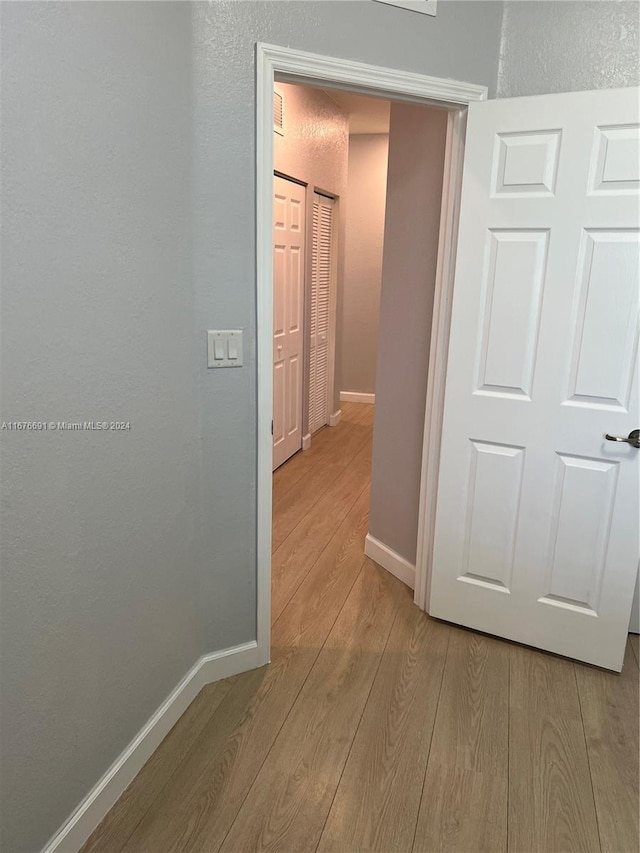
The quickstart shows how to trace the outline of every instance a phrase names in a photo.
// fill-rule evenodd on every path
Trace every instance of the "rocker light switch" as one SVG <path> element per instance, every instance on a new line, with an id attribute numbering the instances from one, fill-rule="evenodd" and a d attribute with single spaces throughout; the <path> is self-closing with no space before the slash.
<path id="1" fill-rule="evenodd" d="M 209 330 L 207 334 L 208 346 L 208 368 L 231 367 L 239 367 L 243 365 L 243 335 L 242 330 Z"/>

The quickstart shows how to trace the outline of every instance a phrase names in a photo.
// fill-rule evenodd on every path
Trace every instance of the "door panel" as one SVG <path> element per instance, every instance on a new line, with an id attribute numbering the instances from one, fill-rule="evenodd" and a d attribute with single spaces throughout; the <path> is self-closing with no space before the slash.
<path id="1" fill-rule="evenodd" d="M 468 500 L 465 523 L 463 569 L 462 578 L 473 583 L 490 584 L 506 591 L 510 591 L 517 523 L 517 513 L 521 488 L 524 448 L 473 441 L 470 444 L 470 462 Z"/>
<path id="2" fill-rule="evenodd" d="M 640 152 L 638 89 L 629 89 L 498 100 L 471 105 L 469 112 L 448 365 L 429 611 L 432 615 L 612 669 L 621 669 L 638 562 L 639 450 L 604 440 L 605 432 L 625 436 L 639 425 L 637 362 L 638 344 Z"/>
<path id="3" fill-rule="evenodd" d="M 638 299 L 640 231 L 636 230 L 613 231 L 584 229 L 578 267 L 578 314 L 573 341 L 571 378 L 567 402 L 609 405 L 627 410 L 635 360 L 637 338 L 635 306 Z"/>
<path id="4" fill-rule="evenodd" d="M 305 188 L 291 181 L 274 176 L 274 285 L 273 290 L 274 322 L 273 457 L 273 469 L 277 468 L 301 447 L 302 439 L 302 321 L 303 315 L 305 248 L 304 244 Z"/>
<path id="5" fill-rule="evenodd" d="M 284 407 L 286 402 L 285 383 L 285 362 L 282 360 L 274 364 L 274 381 L 273 428 L 273 433 L 274 447 L 281 446 L 285 438 L 285 424 L 286 420 Z"/>
<path id="6" fill-rule="evenodd" d="M 487 251 L 489 259 L 481 350 L 479 364 L 479 380 L 477 387 L 479 391 L 514 394 L 529 397 L 533 375 L 541 301 L 547 255 L 548 231 L 513 230 L 492 230 L 487 233 L 490 245 Z M 518 291 L 513 286 L 514 277 L 519 280 Z"/>
<path id="7" fill-rule="evenodd" d="M 600 604 L 599 600 L 615 498 L 618 473 L 618 462 L 601 461 L 561 454 L 556 454 L 556 471 L 551 530 L 549 540 L 547 592 L 545 603 L 564 602 L 597 615 Z M 583 519 L 593 519 L 594 523 L 585 529 Z"/>

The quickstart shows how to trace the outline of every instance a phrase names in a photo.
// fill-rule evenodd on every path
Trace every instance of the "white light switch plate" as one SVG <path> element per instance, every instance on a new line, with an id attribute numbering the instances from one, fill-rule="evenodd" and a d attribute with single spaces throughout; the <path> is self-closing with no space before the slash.
<path id="1" fill-rule="evenodd" d="M 208 330 L 207 335 L 208 349 L 208 359 L 207 364 L 209 368 L 232 367 L 243 367 L 243 330 Z"/>

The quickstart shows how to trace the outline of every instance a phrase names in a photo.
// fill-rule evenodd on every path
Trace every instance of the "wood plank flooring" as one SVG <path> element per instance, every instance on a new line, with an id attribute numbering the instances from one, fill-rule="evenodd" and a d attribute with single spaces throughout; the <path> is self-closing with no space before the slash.
<path id="1" fill-rule="evenodd" d="M 346 403 L 340 425 L 316 434 L 310 450 L 295 456 L 274 473 L 273 636 L 270 666 L 205 687 L 84 846 L 82 853 L 252 853 L 256 851 L 343 853 L 374 850 L 383 853 L 596 851 L 638 853 L 639 681 L 637 638 L 630 639 L 623 673 L 616 675 L 430 619 L 413 605 L 411 591 L 363 555 L 367 529 L 373 407 Z"/>

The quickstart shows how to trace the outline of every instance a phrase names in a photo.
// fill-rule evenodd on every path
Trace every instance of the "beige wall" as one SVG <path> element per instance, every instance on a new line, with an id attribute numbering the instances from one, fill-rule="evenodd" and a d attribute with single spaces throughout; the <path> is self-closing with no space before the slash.
<path id="1" fill-rule="evenodd" d="M 446 112 L 436 109 L 393 102 L 391 110 L 388 175 L 376 387 L 376 406 L 374 427 L 370 533 L 414 565 L 416 554 L 421 458 L 431 325 L 435 280 L 446 130 Z"/>
<path id="2" fill-rule="evenodd" d="M 340 320 L 341 360 L 338 373 L 340 390 L 373 393 L 375 389 L 376 362 L 382 269 L 388 152 L 389 138 L 387 134 L 357 134 L 349 137 L 348 185 L 347 190 L 349 206 L 346 224 L 342 312 Z"/>
<path id="3" fill-rule="evenodd" d="M 347 185 L 349 130 L 348 115 L 330 98 L 319 89 L 293 84 L 278 83 L 275 88 L 283 97 L 284 137 L 274 133 L 274 166 L 277 171 L 307 184 L 307 234 L 306 285 L 308 290 L 311 282 L 312 198 L 314 190 L 320 190 L 337 197 L 336 213 L 338 217 L 338 282 L 342 281 L 344 268 L 345 220 L 344 214 Z M 305 336 L 304 400 L 308 399 L 307 381 L 309 366 L 309 352 Z M 339 407 L 339 383 L 335 382 L 333 412 Z M 303 435 L 308 431 L 308 408 L 306 404 L 303 415 Z M 310 301 L 307 294 L 305 301 L 305 324 L 308 329 Z M 341 288 L 338 288 L 337 317 L 341 315 Z M 340 337 L 336 341 L 336 365 L 340 358 Z"/>

